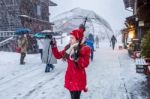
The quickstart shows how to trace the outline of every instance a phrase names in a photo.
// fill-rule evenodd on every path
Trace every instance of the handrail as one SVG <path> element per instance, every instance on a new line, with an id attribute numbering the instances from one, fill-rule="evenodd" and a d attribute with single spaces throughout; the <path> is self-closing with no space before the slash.
<path id="1" fill-rule="evenodd" d="M 0 37 L 10 37 L 15 35 L 15 31 L 0 31 Z"/>
<path id="2" fill-rule="evenodd" d="M 8 43 L 9 43 L 9 41 L 13 39 L 13 37 L 9 37 L 11 38 L 8 38 L 0 42 L 0 47 Z"/>

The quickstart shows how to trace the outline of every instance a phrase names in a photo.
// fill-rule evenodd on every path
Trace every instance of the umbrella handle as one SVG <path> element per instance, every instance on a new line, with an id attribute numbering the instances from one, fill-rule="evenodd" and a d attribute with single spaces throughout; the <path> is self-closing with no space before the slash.
<path id="1" fill-rule="evenodd" d="M 83 25 L 85 26 L 87 21 L 87 17 L 86 17 L 84 22 Z"/>

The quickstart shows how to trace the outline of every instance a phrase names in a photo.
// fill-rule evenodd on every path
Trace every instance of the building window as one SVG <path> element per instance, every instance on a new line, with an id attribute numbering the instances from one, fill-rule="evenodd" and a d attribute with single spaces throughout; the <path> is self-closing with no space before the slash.
<path id="1" fill-rule="evenodd" d="M 2 20 L 2 16 L 0 16 L 0 20 Z M 2 15 L 1 12 L 0 14 Z"/>
<path id="2" fill-rule="evenodd" d="M 6 4 L 11 5 L 13 3 L 12 0 L 4 0 L 4 3 L 8 3 Z"/>
<path id="3" fill-rule="evenodd" d="M 37 5 L 37 15 L 40 16 L 41 16 L 41 6 L 39 5 Z"/>
<path id="4" fill-rule="evenodd" d="M 37 15 L 37 5 L 35 4 L 34 3 L 32 9 L 33 13 L 32 11 L 33 15 L 33 17 L 36 17 Z"/>

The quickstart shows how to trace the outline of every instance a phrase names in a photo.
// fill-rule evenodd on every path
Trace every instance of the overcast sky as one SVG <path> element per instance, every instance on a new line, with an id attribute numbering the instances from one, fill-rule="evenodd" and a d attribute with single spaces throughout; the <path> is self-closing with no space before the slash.
<path id="1" fill-rule="evenodd" d="M 55 17 L 54 16 L 61 13 L 65 11 L 71 10 L 71 9 L 79 7 L 85 9 L 92 10 L 105 19 L 111 26 L 114 31 L 119 30 L 124 26 L 124 24 L 125 18 L 131 15 L 132 15 L 132 13 L 128 11 L 125 10 L 123 0 L 51 0 L 54 2 L 58 4 L 58 6 L 54 7 L 50 7 L 51 17 Z"/>

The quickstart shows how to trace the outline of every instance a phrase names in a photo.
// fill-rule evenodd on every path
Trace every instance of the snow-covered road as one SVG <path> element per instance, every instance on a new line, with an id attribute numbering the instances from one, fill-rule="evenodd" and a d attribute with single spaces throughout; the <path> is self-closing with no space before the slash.
<path id="1" fill-rule="evenodd" d="M 63 87 L 64 83 L 64 78 L 66 67 L 66 63 L 65 63 L 60 60 L 56 66 L 55 64 L 55 70 L 49 73 L 44 73 L 45 66 L 46 65 L 41 63 L 40 56 L 39 54 L 29 55 L 27 55 L 26 60 L 26 65 L 19 65 L 19 54 L 17 53 L 0 52 L 0 99 L 70 99 L 70 95 L 68 91 Z M 121 50 L 115 49 L 114 51 L 110 48 L 109 48 L 107 42 L 106 44 L 102 44 L 100 48 L 96 50 L 95 54 L 94 61 L 90 63 L 89 67 L 87 68 L 88 88 L 89 89 L 87 93 L 82 93 L 81 99 L 148 99 L 149 95 L 145 86 L 146 86 L 146 81 L 145 76 L 136 73 L 135 71 L 135 67 L 134 60 L 133 60 L 129 58 L 126 50 Z"/>

